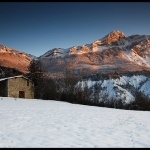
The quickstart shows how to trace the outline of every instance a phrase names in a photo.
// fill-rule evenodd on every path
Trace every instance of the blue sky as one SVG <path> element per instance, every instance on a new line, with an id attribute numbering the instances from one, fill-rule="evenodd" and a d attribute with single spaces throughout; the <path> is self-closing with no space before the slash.
<path id="1" fill-rule="evenodd" d="M 150 2 L 85 2 L 23 2 L 0 2 L 0 43 L 10 48 L 25 52 L 31 54 L 35 56 L 39 56 L 50 50 L 54 48 L 68 48 L 74 46 L 79 46 L 92 43 L 92 42 L 103 37 L 107 34 L 114 30 L 120 30 L 127 36 L 134 34 L 142 34 L 150 35 Z"/>

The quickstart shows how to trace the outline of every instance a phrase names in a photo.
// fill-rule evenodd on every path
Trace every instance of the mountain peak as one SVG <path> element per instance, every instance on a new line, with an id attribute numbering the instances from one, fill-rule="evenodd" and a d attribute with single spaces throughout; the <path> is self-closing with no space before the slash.
<path id="1" fill-rule="evenodd" d="M 114 30 L 109 33 L 110 34 L 120 34 L 125 36 L 125 34 L 119 30 Z"/>
<path id="2" fill-rule="evenodd" d="M 103 44 L 111 44 L 113 42 L 117 41 L 121 38 L 124 38 L 125 36 L 126 35 L 122 32 L 118 30 L 113 30 L 115 31 L 112 31 L 104 37 L 99 40 L 102 41 Z"/>

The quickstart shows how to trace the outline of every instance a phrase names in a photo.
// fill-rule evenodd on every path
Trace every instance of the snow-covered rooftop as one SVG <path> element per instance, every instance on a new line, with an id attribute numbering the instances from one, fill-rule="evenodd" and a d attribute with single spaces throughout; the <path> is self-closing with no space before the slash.
<path id="1" fill-rule="evenodd" d="M 18 76 L 9 77 L 0 79 L 0 82 L 6 80 L 14 78 L 20 78 L 21 77 L 26 79 L 27 80 L 31 81 L 32 83 L 32 81 L 27 78 L 26 77 L 22 75 L 18 75 Z"/>

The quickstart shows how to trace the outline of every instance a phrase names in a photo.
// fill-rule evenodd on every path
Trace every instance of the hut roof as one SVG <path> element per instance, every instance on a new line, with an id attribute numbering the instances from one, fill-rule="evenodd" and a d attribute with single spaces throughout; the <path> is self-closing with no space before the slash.
<path id="1" fill-rule="evenodd" d="M 23 75 L 19 75 L 17 76 L 9 77 L 0 79 L 0 82 L 6 80 L 14 78 L 18 78 L 21 77 L 26 79 L 27 80 L 28 80 L 33 83 L 33 82 L 24 76 Z"/>

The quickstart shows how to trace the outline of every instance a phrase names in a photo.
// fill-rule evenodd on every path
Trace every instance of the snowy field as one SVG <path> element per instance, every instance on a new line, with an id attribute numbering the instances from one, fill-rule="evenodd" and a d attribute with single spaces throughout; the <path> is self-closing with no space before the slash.
<path id="1" fill-rule="evenodd" d="M 100 107 L 82 105 L 76 104 L 71 104 L 66 102 L 62 102 L 51 100 L 48 101 L 32 99 L 34 100 L 25 99 L 1 98 L 0 96 L 0 147 L 54 147 L 116 147 L 142 147 L 146 148 L 150 147 L 150 111 L 141 111 L 127 110 L 115 109 Z"/>

